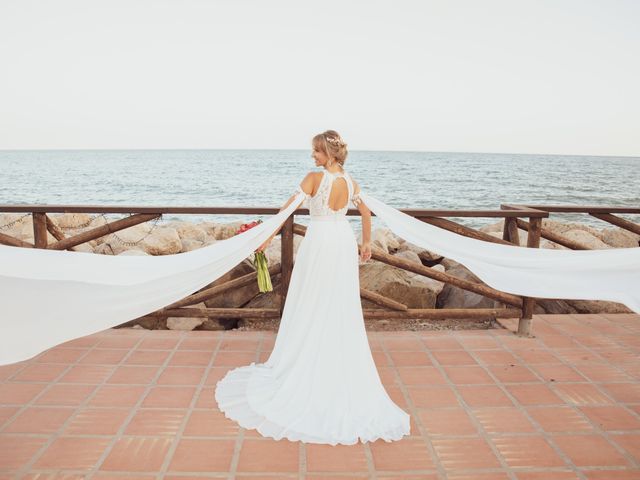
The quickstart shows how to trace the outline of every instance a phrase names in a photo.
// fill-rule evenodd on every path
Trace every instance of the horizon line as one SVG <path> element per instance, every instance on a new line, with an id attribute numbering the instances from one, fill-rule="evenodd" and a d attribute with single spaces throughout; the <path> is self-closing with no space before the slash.
<path id="1" fill-rule="evenodd" d="M 16 149 L 0 149 L 0 152 L 26 152 L 85 151 L 191 151 L 261 151 L 308 151 L 311 149 L 289 148 L 56 148 L 52 149 L 42 148 L 35 149 L 21 148 Z M 508 152 L 474 151 L 414 150 L 387 150 L 355 149 L 348 152 L 378 152 L 401 153 L 444 153 L 467 154 L 519 155 L 563 156 L 588 157 L 606 157 L 629 158 L 640 159 L 640 155 L 619 155 L 609 154 L 605 155 L 595 154 L 577 154 L 555 153 L 542 153 Z"/>

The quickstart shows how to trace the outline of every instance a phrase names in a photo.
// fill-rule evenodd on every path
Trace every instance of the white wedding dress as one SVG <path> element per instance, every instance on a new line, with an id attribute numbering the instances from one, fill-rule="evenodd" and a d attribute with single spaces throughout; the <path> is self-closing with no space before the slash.
<path id="1" fill-rule="evenodd" d="M 244 428 L 255 429 L 264 436 L 313 443 L 349 445 L 381 439 L 389 442 L 410 434 L 410 416 L 391 400 L 381 381 L 368 344 L 359 292 L 358 244 L 345 214 L 354 198 L 354 187 L 348 172 L 335 174 L 325 171 L 317 193 L 312 198 L 299 189 L 308 199 L 310 221 L 303 239 L 299 246 L 274 347 L 267 361 L 231 369 L 216 385 L 215 398 L 220 409 Z M 333 182 L 339 182 L 338 177 L 345 178 L 349 192 L 347 205 L 335 212 L 327 205 Z"/>

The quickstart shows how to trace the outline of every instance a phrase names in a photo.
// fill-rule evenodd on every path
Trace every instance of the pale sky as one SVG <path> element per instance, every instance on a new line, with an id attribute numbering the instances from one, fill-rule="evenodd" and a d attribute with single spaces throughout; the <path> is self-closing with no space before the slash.
<path id="1" fill-rule="evenodd" d="M 387 150 L 531 153 L 640 156 L 640 0 L 424 0 L 406 1 L 156 0 L 0 0 L 0 149 L 309 148 L 310 137 L 328 128 L 340 132 L 351 150 Z"/>

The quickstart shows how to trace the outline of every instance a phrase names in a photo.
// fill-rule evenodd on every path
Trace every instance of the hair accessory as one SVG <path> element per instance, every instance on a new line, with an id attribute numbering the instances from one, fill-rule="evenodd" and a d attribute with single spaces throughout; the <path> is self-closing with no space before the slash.
<path id="1" fill-rule="evenodd" d="M 325 140 L 329 143 L 339 146 L 344 146 L 346 145 L 341 139 L 332 137 L 328 137 L 327 135 L 324 135 Z"/>

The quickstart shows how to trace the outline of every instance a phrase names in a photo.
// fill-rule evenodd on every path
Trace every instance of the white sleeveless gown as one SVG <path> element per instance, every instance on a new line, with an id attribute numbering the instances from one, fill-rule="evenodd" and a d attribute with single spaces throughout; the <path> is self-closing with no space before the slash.
<path id="1" fill-rule="evenodd" d="M 268 361 L 231 369 L 217 384 L 214 396 L 221 411 L 244 428 L 255 429 L 263 436 L 312 443 L 349 445 L 381 439 L 389 442 L 410 434 L 410 416 L 390 399 L 381 381 L 368 344 L 359 293 L 358 251 L 356 238 L 345 214 L 354 198 L 354 187 L 348 172 L 335 174 L 325 171 L 318 192 L 312 197 L 306 194 L 310 213 L 310 222 L 297 252 L 281 320 L 274 347 Z M 339 177 L 345 177 L 350 199 L 342 209 L 334 211 L 327 205 L 332 184 Z"/>

